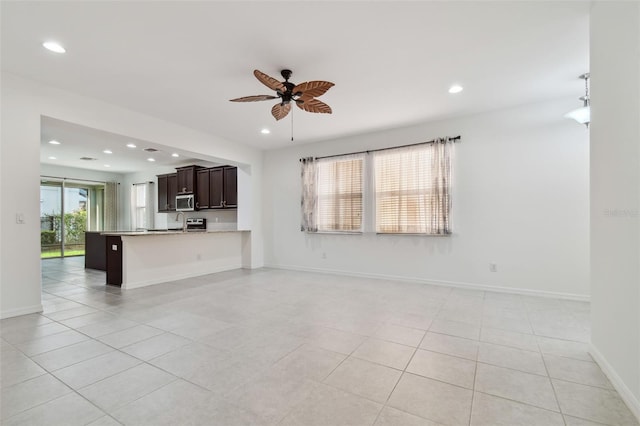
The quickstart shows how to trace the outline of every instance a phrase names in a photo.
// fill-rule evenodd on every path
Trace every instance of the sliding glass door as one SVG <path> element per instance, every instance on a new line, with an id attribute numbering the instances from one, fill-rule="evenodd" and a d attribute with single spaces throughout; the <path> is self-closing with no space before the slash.
<path id="1" fill-rule="evenodd" d="M 85 231 L 90 230 L 98 231 L 102 230 L 103 222 L 104 184 L 87 183 L 50 179 L 42 179 L 40 188 L 41 200 L 41 218 L 40 222 L 41 236 L 41 258 L 75 256 L 81 256 L 85 254 Z"/>
<path id="2" fill-rule="evenodd" d="M 48 181 L 42 180 L 40 188 L 40 205 L 41 211 L 40 215 L 41 249 L 41 258 L 60 257 L 63 255 L 62 240 L 62 228 L 61 230 L 62 219 L 63 191 L 62 182 Z"/>

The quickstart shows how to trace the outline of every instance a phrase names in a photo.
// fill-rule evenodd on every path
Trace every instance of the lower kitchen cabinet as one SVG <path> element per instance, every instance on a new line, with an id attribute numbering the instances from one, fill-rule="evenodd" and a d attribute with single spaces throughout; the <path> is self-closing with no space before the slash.
<path id="1" fill-rule="evenodd" d="M 120 236 L 106 236 L 106 283 L 109 285 L 121 286 L 123 281 L 123 268 L 122 241 Z"/>
<path id="2" fill-rule="evenodd" d="M 85 231 L 85 268 L 101 270 L 106 272 L 106 237 L 99 231 L 94 232 L 92 231 Z"/>

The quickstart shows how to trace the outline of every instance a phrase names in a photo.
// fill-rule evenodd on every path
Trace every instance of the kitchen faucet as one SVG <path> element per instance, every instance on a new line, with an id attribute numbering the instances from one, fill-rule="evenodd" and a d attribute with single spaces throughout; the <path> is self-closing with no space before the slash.
<path id="1" fill-rule="evenodd" d="M 183 232 L 186 232 L 187 228 L 186 223 L 186 217 L 184 213 L 185 212 L 178 212 L 175 220 L 178 221 L 179 216 L 182 215 L 183 227 L 182 226 Z"/>

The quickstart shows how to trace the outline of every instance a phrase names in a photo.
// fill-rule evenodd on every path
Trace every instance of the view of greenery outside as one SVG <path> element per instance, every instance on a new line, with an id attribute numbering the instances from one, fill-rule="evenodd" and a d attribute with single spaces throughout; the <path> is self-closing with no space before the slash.
<path id="1" fill-rule="evenodd" d="M 64 225 L 65 233 L 64 237 L 65 247 L 65 256 L 85 255 L 84 244 L 84 234 L 86 230 L 87 217 L 87 213 L 85 209 L 81 208 L 64 215 Z M 41 220 L 46 223 L 49 230 L 41 230 L 41 258 L 60 257 L 61 255 L 60 245 L 61 241 L 61 216 L 45 214 Z"/>

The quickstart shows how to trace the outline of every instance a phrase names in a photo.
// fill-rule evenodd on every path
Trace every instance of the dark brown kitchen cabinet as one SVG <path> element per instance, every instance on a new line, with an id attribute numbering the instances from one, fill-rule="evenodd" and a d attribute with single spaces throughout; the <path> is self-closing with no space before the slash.
<path id="1" fill-rule="evenodd" d="M 237 207 L 237 168 L 235 167 L 226 166 L 209 169 L 209 208 L 215 209 L 226 208 L 233 208 Z"/>
<path id="2" fill-rule="evenodd" d="M 224 199 L 223 194 L 224 185 L 223 187 L 223 169 L 221 166 L 216 168 L 209 169 L 209 207 L 217 209 L 224 207 L 223 202 Z"/>
<path id="3" fill-rule="evenodd" d="M 122 270 L 122 241 L 120 236 L 106 236 L 106 283 L 109 285 L 121 286 L 123 277 Z"/>
<path id="4" fill-rule="evenodd" d="M 183 167 L 177 168 L 177 189 L 178 194 L 196 194 L 196 173 L 199 167 L 195 166 L 187 166 Z"/>
<path id="5" fill-rule="evenodd" d="M 209 169 L 204 169 L 202 170 L 198 170 L 196 176 L 196 186 L 197 190 L 196 195 L 196 209 L 208 209 L 210 206 L 210 173 Z"/>
<path id="6" fill-rule="evenodd" d="M 224 203 L 225 207 L 229 208 L 233 207 L 237 207 L 237 167 L 223 167 L 224 172 L 223 181 L 224 188 L 223 192 L 224 196 Z"/>
<path id="7" fill-rule="evenodd" d="M 177 173 L 171 173 L 173 174 L 157 175 L 158 183 L 158 212 L 168 212 L 175 211 L 175 200 L 177 192 Z"/>

